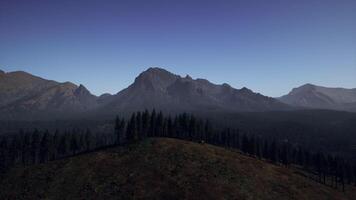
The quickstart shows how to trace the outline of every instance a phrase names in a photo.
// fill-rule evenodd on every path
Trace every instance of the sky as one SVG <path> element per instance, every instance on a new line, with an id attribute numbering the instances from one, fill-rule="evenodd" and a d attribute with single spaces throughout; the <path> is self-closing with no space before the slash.
<path id="1" fill-rule="evenodd" d="M 356 0 L 232 0 L 203 1 L 167 0 L 162 1 L 152 0 L 62 0 L 58 1 L 44 0 L 0 0 L 0 69 L 8 72 L 22 70 L 48 79 L 85 85 L 91 92 L 97 95 L 104 93 L 116 93 L 131 84 L 139 73 L 150 67 L 161 67 L 181 76 L 188 74 L 194 78 L 204 78 L 218 84 L 227 83 L 236 88 L 247 87 L 262 94 L 275 97 L 288 93 L 291 89 L 306 83 L 335 87 L 356 88 Z"/>

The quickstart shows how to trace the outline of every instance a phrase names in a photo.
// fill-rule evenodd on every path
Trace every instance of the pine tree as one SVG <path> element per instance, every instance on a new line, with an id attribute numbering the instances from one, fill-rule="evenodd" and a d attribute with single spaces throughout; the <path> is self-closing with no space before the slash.
<path id="1" fill-rule="evenodd" d="M 48 130 L 46 130 L 44 134 L 40 143 L 40 162 L 45 162 L 49 161 L 50 157 L 49 152 L 50 154 L 50 143 L 51 139 L 50 138 L 51 136 Z"/>
<path id="2" fill-rule="evenodd" d="M 9 155 L 8 155 L 10 159 L 10 165 L 16 165 L 22 162 L 22 156 L 21 145 L 22 147 L 20 135 L 15 134 L 10 144 Z"/>
<path id="3" fill-rule="evenodd" d="M 6 170 L 8 166 L 7 158 L 8 152 L 7 153 L 8 148 L 8 144 L 7 139 L 6 137 L 0 137 L 0 172 L 2 172 Z"/>
<path id="4" fill-rule="evenodd" d="M 142 117 L 142 135 L 145 139 L 148 135 L 149 129 L 150 115 L 147 109 L 143 112 Z"/>
<path id="5" fill-rule="evenodd" d="M 256 154 L 255 138 L 255 136 L 251 136 L 249 140 L 248 141 L 248 150 L 249 154 L 255 156 Z"/>
<path id="6" fill-rule="evenodd" d="M 70 138 L 71 138 L 69 133 L 65 132 L 62 136 L 61 134 L 60 141 L 59 146 L 58 146 L 60 157 L 64 157 L 69 155 Z"/>
<path id="7" fill-rule="evenodd" d="M 269 144 L 267 140 L 264 141 L 263 150 L 262 157 L 265 159 L 271 159 L 269 155 L 270 155 L 269 148 Z"/>
<path id="8" fill-rule="evenodd" d="M 258 136 L 256 139 L 256 155 L 260 160 L 262 157 L 262 141 Z"/>
<path id="9" fill-rule="evenodd" d="M 22 153 L 23 157 L 22 155 L 23 162 L 22 160 L 23 165 L 25 165 L 25 166 L 30 164 L 31 162 L 31 133 L 28 133 L 28 131 L 25 135 L 23 140 Z"/>
<path id="10" fill-rule="evenodd" d="M 211 124 L 209 120 L 207 120 L 205 121 L 204 130 L 204 139 L 205 141 L 210 143 L 211 142 L 212 128 Z"/>
<path id="11" fill-rule="evenodd" d="M 34 164 L 39 162 L 39 149 L 41 138 L 39 131 L 36 129 L 35 129 L 32 135 L 31 148 L 31 163 L 33 163 Z"/>
<path id="12" fill-rule="evenodd" d="M 148 136 L 150 137 L 154 136 L 154 133 L 156 129 L 155 125 L 156 127 L 156 112 L 157 111 L 153 110 L 150 117 L 150 126 Z"/>
<path id="13" fill-rule="evenodd" d="M 142 132 L 143 128 L 142 117 L 141 112 L 137 112 L 136 117 L 136 129 L 137 139 L 139 140 L 143 138 L 143 136 Z"/>
<path id="14" fill-rule="evenodd" d="M 129 143 L 132 143 L 138 140 L 137 126 L 136 115 L 137 114 L 133 113 L 130 120 L 128 124 L 127 131 L 127 139 Z"/>
<path id="15" fill-rule="evenodd" d="M 246 134 L 244 134 L 242 138 L 242 145 L 241 143 L 242 147 L 241 150 L 243 151 L 241 152 L 248 153 L 249 151 L 249 140 Z"/>
<path id="16" fill-rule="evenodd" d="M 94 143 L 93 141 L 94 139 L 89 129 L 87 129 L 85 135 L 85 151 L 89 151 L 93 149 L 94 147 Z"/>
<path id="17" fill-rule="evenodd" d="M 156 121 L 154 135 L 155 136 L 161 137 L 162 136 L 163 126 L 163 115 L 161 111 L 160 111 L 157 116 Z"/>
<path id="18" fill-rule="evenodd" d="M 120 144 L 120 127 L 121 123 L 119 122 L 121 122 L 119 117 L 117 116 L 116 115 L 115 124 L 115 128 L 116 140 L 115 144 L 118 145 Z"/>
<path id="19" fill-rule="evenodd" d="M 271 146 L 270 145 L 269 156 L 270 160 L 275 163 L 278 162 L 278 158 L 277 151 L 278 153 L 277 145 L 275 140 L 273 140 Z"/>
<path id="20" fill-rule="evenodd" d="M 115 137 L 116 135 L 115 144 L 118 145 L 119 145 L 123 143 L 124 138 L 125 120 L 123 118 L 121 119 L 118 117 L 116 117 L 115 124 Z"/>
<path id="21" fill-rule="evenodd" d="M 195 138 L 196 130 L 196 120 L 194 116 L 192 115 L 191 115 L 189 120 L 188 135 L 189 140 L 193 140 L 194 136 Z"/>
<path id="22" fill-rule="evenodd" d="M 61 137 L 59 132 L 57 128 L 57 131 L 56 129 L 53 137 L 53 141 L 50 147 L 51 151 L 50 160 L 54 160 L 58 158 L 59 156 L 59 149 L 60 139 Z"/>
<path id="23" fill-rule="evenodd" d="M 167 135 L 170 137 L 174 137 L 174 132 L 173 134 L 174 130 L 173 124 L 172 119 L 172 118 L 169 116 L 167 120 Z"/>
<path id="24" fill-rule="evenodd" d="M 301 147 L 299 147 L 297 151 L 297 156 L 296 161 L 297 159 L 297 164 L 299 164 L 301 166 L 305 165 L 304 164 L 304 153 Z"/>
<path id="25" fill-rule="evenodd" d="M 72 155 L 75 155 L 77 152 L 79 148 L 77 133 L 75 132 L 73 132 L 70 137 L 71 137 L 70 142 L 70 150 Z"/>

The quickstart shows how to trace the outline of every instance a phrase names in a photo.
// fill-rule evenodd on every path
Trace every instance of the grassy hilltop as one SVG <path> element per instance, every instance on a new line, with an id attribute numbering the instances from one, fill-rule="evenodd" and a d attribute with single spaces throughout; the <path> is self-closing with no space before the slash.
<path id="1" fill-rule="evenodd" d="M 295 168 L 287 168 L 278 166 L 212 145 L 202 144 L 173 139 L 147 139 L 139 143 L 124 147 L 111 148 L 43 164 L 22 168 L 14 168 L 0 180 L 0 199 L 272 199 L 340 199 L 351 199 L 352 195 L 356 193 L 350 186 L 344 193 L 313 181 L 303 176 Z"/>

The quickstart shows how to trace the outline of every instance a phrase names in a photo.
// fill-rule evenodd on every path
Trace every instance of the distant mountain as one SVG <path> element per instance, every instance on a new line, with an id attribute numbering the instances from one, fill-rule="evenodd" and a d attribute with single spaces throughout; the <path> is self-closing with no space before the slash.
<path id="1" fill-rule="evenodd" d="M 0 71 L 0 118 L 5 119 L 34 119 L 34 116 L 41 118 L 47 118 L 72 116 L 96 116 L 99 114 L 110 116 L 120 113 L 128 113 L 134 111 L 146 109 L 154 109 L 170 112 L 207 112 L 214 111 L 223 112 L 256 111 L 285 110 L 291 107 L 273 98 L 264 96 L 254 92 L 246 88 L 238 89 L 233 88 L 227 84 L 217 85 L 210 82 L 204 79 L 193 79 L 189 76 L 183 77 L 179 76 L 160 68 L 151 68 L 141 73 L 130 86 L 114 95 L 104 94 L 98 97 L 92 94 L 82 85 L 78 86 L 69 82 L 61 83 L 37 77 L 25 72 L 20 71 L 7 73 Z"/>
<path id="2" fill-rule="evenodd" d="M 308 108 L 323 109 L 343 110 L 348 111 L 356 111 L 356 88 L 352 89 L 338 88 L 331 88 L 313 85 L 311 84 L 306 84 L 304 85 L 293 89 L 290 93 L 279 98 L 278 99 L 283 102 L 290 105 L 295 106 Z"/>
<path id="3" fill-rule="evenodd" d="M 186 111 L 190 112 L 201 111 L 256 111 L 279 110 L 289 109 L 288 106 L 272 98 L 253 92 L 247 88 L 237 89 L 233 88 L 227 84 L 217 85 L 210 82 L 204 79 L 193 79 L 189 76 L 183 77 L 179 76 L 160 68 L 150 68 L 138 76 L 132 85 L 113 96 L 111 102 L 104 107 L 107 110 L 116 110 L 126 112 L 145 109 L 152 109 L 154 108 L 166 111 Z"/>
<path id="4" fill-rule="evenodd" d="M 78 86 L 69 82 L 61 83 L 37 77 L 25 72 L 19 71 L 7 73 L 1 72 L 0 75 L 0 109 L 2 118 L 16 119 L 19 118 L 30 118 L 33 116 L 41 115 L 64 114 L 88 110 L 97 106 L 97 97 L 93 95 L 82 85 Z"/>

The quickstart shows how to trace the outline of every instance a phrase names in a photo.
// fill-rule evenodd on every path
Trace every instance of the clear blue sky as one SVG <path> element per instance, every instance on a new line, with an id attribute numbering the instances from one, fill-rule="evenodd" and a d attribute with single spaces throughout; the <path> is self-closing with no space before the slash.
<path id="1" fill-rule="evenodd" d="M 205 78 L 217 83 L 227 83 L 237 88 L 246 87 L 269 96 L 279 96 L 286 93 L 292 88 L 305 83 L 352 88 L 356 88 L 356 0 L 281 0 L 277 1 L 255 0 L 180 1 L 129 0 L 125 1 L 115 0 L 62 0 L 58 1 L 42 0 L 0 0 L 0 69 L 5 71 L 24 70 L 39 76 L 60 81 L 70 81 L 83 84 L 96 95 L 106 92 L 115 93 L 128 86 L 141 71 L 152 66 L 159 66 L 183 76 L 189 74 L 194 78 Z"/>

